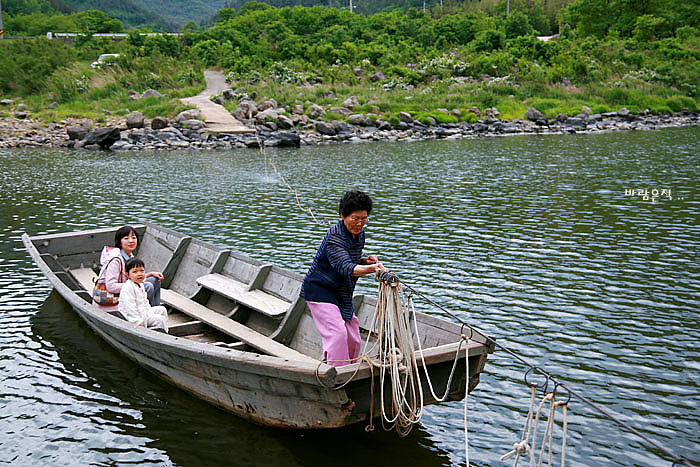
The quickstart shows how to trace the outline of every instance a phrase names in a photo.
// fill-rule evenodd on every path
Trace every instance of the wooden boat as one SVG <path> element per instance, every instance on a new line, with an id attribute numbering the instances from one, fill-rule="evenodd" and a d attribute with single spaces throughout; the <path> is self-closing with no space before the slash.
<path id="1" fill-rule="evenodd" d="M 138 253 L 150 269 L 164 272 L 161 300 L 169 309 L 170 333 L 166 334 L 138 327 L 122 318 L 120 314 L 102 311 L 91 304 L 92 282 L 99 270 L 98 259 L 102 246 L 112 244 L 116 228 L 111 228 L 22 238 L 26 248 L 53 286 L 99 336 L 132 360 L 177 386 L 222 408 L 263 425 L 301 429 L 339 427 L 367 420 L 371 406 L 379 414 L 379 391 L 375 389 L 372 406 L 370 384 L 373 376 L 377 387 L 377 370 L 373 374 L 365 362 L 334 368 L 322 362 L 321 340 L 304 300 L 298 297 L 302 275 L 199 240 L 151 223 L 135 226 L 141 240 Z M 461 326 L 419 312 L 416 317 L 425 361 L 436 392 L 443 394 L 459 346 Z M 475 331 L 469 346 L 469 391 L 477 385 L 488 354 L 493 351 L 493 343 Z M 375 297 L 356 295 L 354 301 L 364 342 L 367 338 L 376 302 Z M 467 383 L 463 345 L 449 392 L 449 400 L 463 400 Z M 435 403 L 424 386 L 425 404 Z"/>

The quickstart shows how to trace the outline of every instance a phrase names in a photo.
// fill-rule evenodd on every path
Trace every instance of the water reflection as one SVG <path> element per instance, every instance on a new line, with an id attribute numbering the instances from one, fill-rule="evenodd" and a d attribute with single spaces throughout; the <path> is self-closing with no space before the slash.
<path id="1" fill-rule="evenodd" d="M 91 463 L 172 463 L 179 465 L 323 466 L 338 462 L 368 465 L 387 465 L 404 460 L 424 466 L 449 465 L 447 454 L 435 446 L 420 426 L 406 438 L 400 439 L 393 433 L 385 433 L 380 430 L 367 434 L 360 425 L 337 430 L 298 432 L 263 427 L 255 425 L 194 398 L 164 382 L 119 354 L 96 336 L 56 292 L 52 291 L 31 320 L 32 340 L 44 350 L 39 352 L 50 358 L 53 370 L 41 378 L 35 395 L 37 402 L 50 403 L 56 411 L 51 418 L 63 421 L 45 429 L 58 429 L 62 437 L 48 440 L 47 448 L 31 453 L 37 459 L 50 454 L 49 446 L 60 452 L 70 452 L 71 448 L 64 445 L 74 443 L 89 446 Z M 91 432 L 101 431 L 99 443 L 92 445 Z M 59 464 L 61 457 L 51 460 Z"/>

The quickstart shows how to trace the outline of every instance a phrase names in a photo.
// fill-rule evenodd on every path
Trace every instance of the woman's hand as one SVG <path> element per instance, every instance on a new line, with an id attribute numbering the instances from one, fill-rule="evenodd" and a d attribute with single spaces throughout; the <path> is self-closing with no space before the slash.
<path id="1" fill-rule="evenodd" d="M 370 255 L 366 258 L 365 259 L 365 264 L 375 264 L 379 263 L 378 257 L 375 255 Z"/>
<path id="2" fill-rule="evenodd" d="M 356 277 L 362 276 L 375 273 L 385 268 L 382 263 L 378 262 L 371 264 L 360 265 L 356 265 L 353 270 L 352 275 Z"/>
<path id="3" fill-rule="evenodd" d="M 163 274 L 159 272 L 150 272 L 146 274 L 146 278 L 151 277 L 155 277 L 160 281 L 162 281 L 164 278 Z"/>

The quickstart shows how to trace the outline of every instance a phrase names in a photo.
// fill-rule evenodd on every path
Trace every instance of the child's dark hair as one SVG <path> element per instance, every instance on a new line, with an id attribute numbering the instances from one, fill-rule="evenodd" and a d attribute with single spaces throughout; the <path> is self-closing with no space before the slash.
<path id="1" fill-rule="evenodd" d="M 138 267 L 145 268 L 145 263 L 140 259 L 136 257 L 131 257 L 133 258 L 128 259 L 125 264 L 125 269 L 126 273 L 127 273 L 133 269 Z"/>
<path id="2" fill-rule="evenodd" d="M 114 246 L 121 249 L 121 240 L 125 237 L 129 236 L 129 234 L 133 232 L 137 239 L 137 246 L 140 240 L 138 234 L 135 229 L 131 226 L 126 225 L 120 228 L 116 231 L 115 236 L 115 242 Z"/>
<path id="3" fill-rule="evenodd" d="M 358 190 L 349 190 L 344 195 L 340 201 L 339 206 L 339 212 L 343 217 L 347 216 L 356 211 L 367 211 L 367 214 L 370 214 L 372 209 L 372 199 L 365 193 Z"/>

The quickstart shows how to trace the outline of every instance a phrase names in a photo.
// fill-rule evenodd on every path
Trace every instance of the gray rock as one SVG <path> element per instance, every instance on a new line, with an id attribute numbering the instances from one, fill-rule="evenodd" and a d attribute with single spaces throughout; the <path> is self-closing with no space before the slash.
<path id="1" fill-rule="evenodd" d="M 90 129 L 86 126 L 68 126 L 66 129 L 69 139 L 70 140 L 82 140 L 86 136 Z"/>
<path id="2" fill-rule="evenodd" d="M 18 112 L 23 112 L 27 110 L 26 105 L 22 103 L 21 103 L 17 105 L 15 110 Z"/>
<path id="3" fill-rule="evenodd" d="M 243 99 L 239 104 L 237 110 L 241 110 L 245 116 L 244 118 L 249 119 L 253 118 L 258 112 L 257 104 L 253 100 L 249 99 Z"/>
<path id="4" fill-rule="evenodd" d="M 307 111 L 307 115 L 312 118 L 316 119 L 325 115 L 326 115 L 326 111 L 323 107 L 316 104 L 312 104 Z"/>
<path id="5" fill-rule="evenodd" d="M 304 110 L 303 105 L 299 104 L 293 106 L 292 109 L 291 113 L 293 114 L 302 115 L 304 114 Z"/>
<path id="6" fill-rule="evenodd" d="M 483 123 L 477 122 L 472 127 L 475 132 L 482 132 L 487 131 L 489 127 L 485 124 Z"/>
<path id="7" fill-rule="evenodd" d="M 283 129 L 290 129 L 294 127 L 294 125 L 293 121 L 289 118 L 283 115 L 279 115 L 276 121 L 276 123 L 278 128 Z"/>
<path id="8" fill-rule="evenodd" d="M 0 105 L 7 106 L 13 105 L 15 102 L 14 100 L 10 99 L 4 99 L 0 100 Z"/>
<path id="9" fill-rule="evenodd" d="M 267 121 L 276 121 L 279 116 L 279 114 L 275 108 L 268 108 L 260 112 L 255 115 L 255 119 L 257 123 L 261 124 Z"/>
<path id="10" fill-rule="evenodd" d="M 128 129 L 137 128 L 143 128 L 145 122 L 143 114 L 139 110 L 131 113 L 126 116 L 126 123 Z"/>
<path id="11" fill-rule="evenodd" d="M 383 72 L 379 71 L 370 76 L 370 81 L 375 82 L 381 81 L 385 81 L 387 78 L 385 74 Z"/>
<path id="12" fill-rule="evenodd" d="M 277 136 L 279 141 L 278 146 L 281 147 L 300 147 L 301 138 L 298 134 L 289 132 L 280 132 Z"/>
<path id="13" fill-rule="evenodd" d="M 590 116 L 592 113 L 592 109 L 589 107 L 584 105 L 582 108 L 581 114 L 582 113 L 583 113 Z"/>
<path id="14" fill-rule="evenodd" d="M 616 114 L 620 117 L 627 118 L 632 113 L 626 108 L 621 108 L 623 109 L 618 110 Z"/>
<path id="15" fill-rule="evenodd" d="M 160 117 L 154 117 L 151 122 L 151 128 L 154 130 L 159 130 L 165 128 L 169 126 L 169 121 L 167 118 L 158 116 Z"/>
<path id="16" fill-rule="evenodd" d="M 566 122 L 569 117 L 566 115 L 562 113 L 560 113 L 555 117 L 555 121 L 560 122 Z"/>
<path id="17" fill-rule="evenodd" d="M 102 127 L 104 128 L 99 128 L 87 134 L 80 142 L 82 146 L 97 145 L 104 149 L 108 148 L 117 141 L 121 139 L 120 129 L 117 127 Z"/>
<path id="18" fill-rule="evenodd" d="M 235 95 L 234 91 L 230 89 L 225 89 L 227 90 L 224 90 L 222 95 L 224 99 L 228 100 L 232 100 L 235 99 Z"/>
<path id="19" fill-rule="evenodd" d="M 406 112 L 399 112 L 399 117 L 401 121 L 408 124 L 413 124 L 414 120 L 410 113 Z"/>
<path id="20" fill-rule="evenodd" d="M 15 112 L 14 116 L 18 119 L 25 119 L 29 117 L 30 112 L 26 111 L 21 111 L 23 112 Z"/>
<path id="21" fill-rule="evenodd" d="M 336 96 L 334 92 L 332 91 L 328 91 L 322 96 L 326 99 L 335 99 Z"/>
<path id="22" fill-rule="evenodd" d="M 336 130 L 337 133 L 346 132 L 352 131 L 348 123 L 344 121 L 334 120 L 332 124 Z"/>
<path id="23" fill-rule="evenodd" d="M 566 123 L 567 127 L 584 128 L 587 126 L 587 121 L 584 119 L 573 117 L 572 118 L 568 118 L 565 123 Z"/>
<path id="24" fill-rule="evenodd" d="M 493 107 L 491 108 L 487 108 L 485 112 L 486 116 L 490 118 L 499 118 L 497 117 L 501 114 L 500 113 L 497 108 Z"/>
<path id="25" fill-rule="evenodd" d="M 347 108 L 349 109 L 353 109 L 354 107 L 358 107 L 360 104 L 358 100 L 355 96 L 351 96 L 344 101 L 343 100 L 342 106 Z"/>
<path id="26" fill-rule="evenodd" d="M 58 107 L 60 105 L 55 101 L 48 105 L 49 110 L 50 109 L 54 109 Z"/>
<path id="27" fill-rule="evenodd" d="M 377 130 L 382 131 L 387 131 L 392 129 L 390 122 L 378 119 L 376 122 L 377 126 Z"/>
<path id="28" fill-rule="evenodd" d="M 394 127 L 397 129 L 403 131 L 407 130 L 411 128 L 411 125 L 407 122 L 403 120 L 402 120 L 398 122 L 398 124 Z"/>
<path id="29" fill-rule="evenodd" d="M 477 106 L 473 106 L 467 110 L 469 110 L 469 112 L 473 113 L 478 117 L 480 117 L 480 111 Z"/>
<path id="30" fill-rule="evenodd" d="M 528 120 L 535 122 L 546 121 L 546 117 L 537 109 L 533 107 L 531 107 L 527 109 L 525 116 Z"/>
<path id="31" fill-rule="evenodd" d="M 316 131 L 324 135 L 333 136 L 337 134 L 337 130 L 333 124 L 320 120 L 318 120 L 315 125 Z"/>
<path id="32" fill-rule="evenodd" d="M 137 100 L 141 98 L 141 94 L 138 91 L 131 89 L 128 92 L 128 98 L 131 100 Z"/>
<path id="33" fill-rule="evenodd" d="M 161 98 L 165 97 L 164 95 L 153 89 L 148 89 L 140 96 L 143 98 L 152 97 Z"/>
<path id="34" fill-rule="evenodd" d="M 233 112 L 232 113 L 233 117 L 240 121 L 246 120 L 248 119 L 248 115 L 247 114 L 244 110 L 239 107 Z"/>
<path id="35" fill-rule="evenodd" d="M 371 126 L 373 121 L 363 114 L 353 114 L 348 116 L 348 122 L 351 124 L 361 126 Z"/>
<path id="36" fill-rule="evenodd" d="M 183 121 L 189 120 L 198 119 L 202 118 L 201 112 L 197 109 L 190 109 L 179 113 L 174 120 L 175 123 L 179 123 Z"/>
<path id="37" fill-rule="evenodd" d="M 458 109 L 454 109 L 449 113 L 453 116 L 458 117 L 456 118 L 460 119 L 462 115 L 460 111 Z"/>
<path id="38" fill-rule="evenodd" d="M 189 120 L 184 120 L 179 122 L 182 127 L 187 129 L 190 130 L 198 130 L 202 128 L 204 128 L 205 124 L 203 121 L 195 119 L 187 119 Z"/>
<path id="39" fill-rule="evenodd" d="M 437 124 L 436 120 L 432 117 L 429 116 L 425 119 L 427 120 L 429 125 L 431 126 L 435 126 Z"/>
<path id="40" fill-rule="evenodd" d="M 215 98 L 213 102 L 219 105 L 223 106 L 225 104 L 225 100 L 222 96 L 218 96 L 220 97 Z"/>
<path id="41" fill-rule="evenodd" d="M 352 112 L 350 109 L 343 107 L 333 107 L 329 109 L 329 112 L 338 115 L 348 116 L 352 114 Z"/>
<path id="42" fill-rule="evenodd" d="M 270 109 L 276 109 L 278 106 L 277 102 L 273 99 L 267 99 L 269 100 L 265 100 L 260 106 L 258 110 L 263 111 Z"/>

